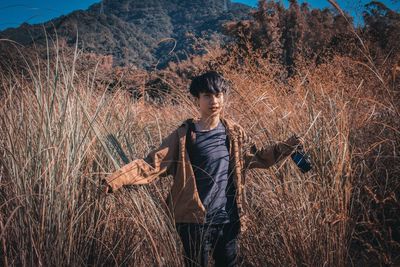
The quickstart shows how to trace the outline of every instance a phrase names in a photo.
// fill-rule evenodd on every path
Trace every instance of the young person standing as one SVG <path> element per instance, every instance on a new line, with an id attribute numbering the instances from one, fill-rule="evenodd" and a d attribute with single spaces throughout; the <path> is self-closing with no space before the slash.
<path id="1" fill-rule="evenodd" d="M 173 175 L 174 179 L 170 193 L 167 200 L 169 211 L 174 220 L 184 248 L 186 266 L 207 266 L 209 254 L 212 253 L 216 266 L 237 266 L 237 239 L 244 221 L 245 199 L 243 192 L 245 185 L 245 170 L 252 168 L 267 168 L 291 154 L 294 149 L 300 144 L 299 138 L 294 135 L 284 142 L 279 142 L 273 145 L 259 148 L 251 144 L 242 127 L 220 115 L 224 105 L 224 95 L 228 89 L 228 84 L 220 74 L 212 70 L 192 79 L 189 92 L 195 97 L 200 113 L 200 118 L 188 119 L 167 137 L 163 141 L 159 148 L 153 151 L 145 158 L 132 161 L 104 179 L 104 189 L 106 193 L 111 193 L 125 185 L 137 185 L 150 183 L 160 176 Z"/>

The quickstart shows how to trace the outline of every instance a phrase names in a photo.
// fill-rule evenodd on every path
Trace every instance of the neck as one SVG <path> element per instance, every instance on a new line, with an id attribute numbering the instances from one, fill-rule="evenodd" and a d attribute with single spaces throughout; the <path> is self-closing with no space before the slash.
<path id="1" fill-rule="evenodd" d="M 201 117 L 198 123 L 200 130 L 209 130 L 213 129 L 217 127 L 220 120 L 220 115 L 216 115 L 216 116 L 205 117 Z"/>

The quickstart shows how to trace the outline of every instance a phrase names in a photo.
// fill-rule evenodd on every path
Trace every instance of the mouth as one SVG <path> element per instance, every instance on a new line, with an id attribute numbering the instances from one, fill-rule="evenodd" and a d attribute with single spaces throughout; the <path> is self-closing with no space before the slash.
<path id="1" fill-rule="evenodd" d="M 210 110 L 214 112 L 219 110 L 219 107 L 211 107 Z"/>

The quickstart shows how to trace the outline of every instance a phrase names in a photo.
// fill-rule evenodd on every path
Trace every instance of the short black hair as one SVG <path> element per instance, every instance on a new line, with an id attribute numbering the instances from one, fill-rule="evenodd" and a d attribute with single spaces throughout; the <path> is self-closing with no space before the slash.
<path id="1" fill-rule="evenodd" d="M 216 94 L 221 92 L 224 93 L 229 89 L 229 85 L 228 83 L 222 75 L 215 71 L 209 71 L 193 78 L 189 88 L 190 93 L 195 97 L 199 97 L 200 93 L 209 93 Z"/>

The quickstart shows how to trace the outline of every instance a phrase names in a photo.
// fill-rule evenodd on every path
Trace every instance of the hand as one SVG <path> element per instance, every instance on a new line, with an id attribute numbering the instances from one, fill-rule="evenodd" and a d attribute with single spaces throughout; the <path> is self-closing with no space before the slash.
<path id="1" fill-rule="evenodd" d="M 293 148 L 293 149 L 298 148 L 302 149 L 302 143 L 303 143 L 301 138 L 295 134 L 293 135 L 285 141 L 285 144 Z"/>
<path id="2" fill-rule="evenodd" d="M 101 192 L 106 194 L 111 193 L 112 193 L 112 188 L 105 180 L 104 178 L 101 182 L 100 189 Z"/>

